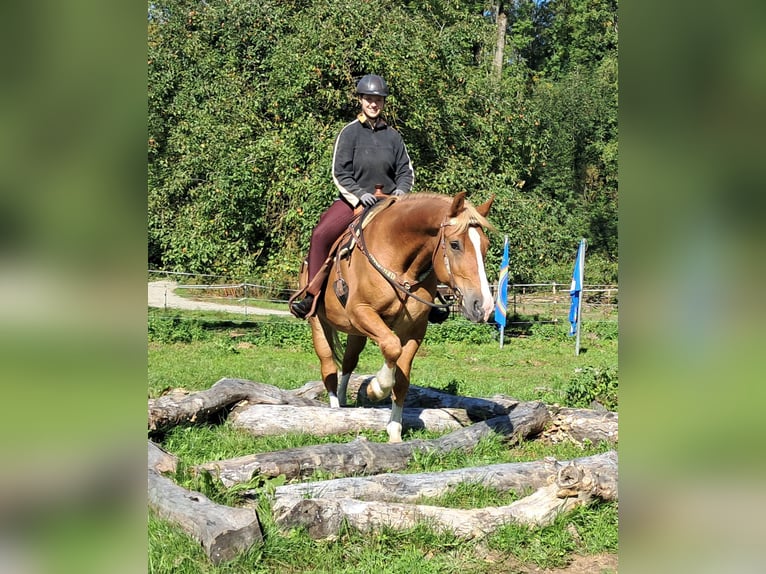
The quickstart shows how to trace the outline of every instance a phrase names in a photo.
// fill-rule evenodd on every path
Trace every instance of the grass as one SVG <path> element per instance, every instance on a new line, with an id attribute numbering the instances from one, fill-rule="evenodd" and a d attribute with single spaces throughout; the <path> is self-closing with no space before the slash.
<path id="1" fill-rule="evenodd" d="M 149 543 L 149 572 L 174 574 L 248 572 L 323 573 L 400 572 L 424 574 L 450 572 L 496 573 L 509 571 L 508 562 L 546 569 L 565 566 L 575 553 L 586 555 L 617 551 L 617 503 L 605 503 L 575 510 L 544 529 L 506 525 L 484 540 L 464 541 L 421 525 L 404 533 L 386 529 L 366 536 L 346 528 L 335 542 L 312 541 L 302 529 L 281 532 L 272 521 L 268 496 L 256 499 L 265 535 L 264 544 L 228 563 L 213 567 L 198 544 L 173 525 L 150 514 L 148 521 Z M 477 326 L 457 318 L 431 327 L 413 366 L 413 384 L 438 388 L 465 395 L 487 397 L 497 394 L 564 405 L 573 400 L 572 390 L 587 394 L 591 374 L 604 387 L 604 372 L 616 388 L 617 343 L 616 324 L 584 323 L 580 357 L 574 357 L 574 339 L 567 337 L 565 325 L 547 324 L 506 332 L 505 345 L 500 350 L 495 327 Z M 241 316 L 149 310 L 148 382 L 150 396 L 157 396 L 169 388 L 182 387 L 192 391 L 206 389 L 222 377 L 244 378 L 291 390 L 319 377 L 318 361 L 312 351 L 308 325 L 288 317 L 245 322 Z M 329 442 L 349 442 L 357 435 L 317 437 L 300 433 L 275 437 L 252 437 L 225 424 L 174 428 L 165 435 L 162 446 L 181 458 L 176 481 L 223 504 L 254 504 L 243 492 L 250 487 L 265 495 L 279 480 L 256 480 L 233 489 L 193 476 L 185 469 L 194 464 L 252 453 Z M 497 437 L 488 437 L 470 452 L 428 453 L 416 456 L 405 472 L 426 472 L 506 462 L 529 461 L 551 456 L 562 460 L 604 452 L 608 445 L 545 444 L 534 440 L 510 447 Z M 464 484 L 438 499 L 425 499 L 421 503 L 463 508 L 508 504 L 526 493 L 499 493 L 474 484 Z M 381 357 L 373 343 L 363 352 L 357 373 L 373 373 L 380 367 Z M 405 432 L 405 440 L 438 436 L 424 430 Z M 387 441 L 385 432 L 364 432 L 370 441 Z M 314 479 L 331 478 L 316 472 Z"/>

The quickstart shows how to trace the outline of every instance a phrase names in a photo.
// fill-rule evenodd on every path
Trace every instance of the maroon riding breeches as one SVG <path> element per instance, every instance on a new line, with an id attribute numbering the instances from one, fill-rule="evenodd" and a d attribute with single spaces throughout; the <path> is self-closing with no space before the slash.
<path id="1" fill-rule="evenodd" d="M 349 204 L 338 198 L 320 218 L 318 223 L 312 233 L 310 244 L 308 262 L 308 277 L 309 281 L 316 275 L 328 255 L 332 245 L 347 228 L 354 218 L 354 210 Z"/>

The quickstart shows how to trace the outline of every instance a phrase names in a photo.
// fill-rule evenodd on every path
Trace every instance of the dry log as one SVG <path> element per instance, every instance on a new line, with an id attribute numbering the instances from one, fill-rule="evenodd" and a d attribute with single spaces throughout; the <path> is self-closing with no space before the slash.
<path id="1" fill-rule="evenodd" d="M 554 443 L 568 441 L 581 445 L 587 440 L 594 444 L 604 441 L 609 444 L 618 444 L 618 412 L 560 407 L 548 407 L 551 415 L 551 423 L 542 437 Z"/>
<path id="2" fill-rule="evenodd" d="M 384 473 L 371 476 L 341 478 L 322 481 L 291 484 L 277 487 L 274 493 L 275 498 L 349 498 L 371 501 L 414 503 L 425 497 L 435 497 L 444 495 L 457 485 L 463 483 L 479 484 L 503 492 L 512 491 L 520 494 L 527 490 L 533 490 L 546 486 L 562 467 L 573 464 L 588 471 L 599 478 L 602 488 L 617 491 L 617 455 L 616 450 L 601 454 L 578 458 L 571 461 L 557 461 L 551 458 L 538 461 L 498 464 L 439 472 L 411 474 Z"/>
<path id="3" fill-rule="evenodd" d="M 238 406 L 229 414 L 229 420 L 233 426 L 256 436 L 279 435 L 287 433 L 307 433 L 317 436 L 327 436 L 332 434 L 355 433 L 363 430 L 384 431 L 390 419 L 390 408 L 353 408 L 331 409 L 323 407 L 306 407 L 296 408 L 292 406 L 255 404 Z M 465 410 L 457 409 L 424 409 L 404 408 L 402 421 L 403 429 L 425 429 L 437 432 L 445 432 L 473 424 Z"/>
<path id="4" fill-rule="evenodd" d="M 169 472 L 175 472 L 177 468 L 178 458 L 160 447 L 152 441 L 148 441 L 148 468 L 155 470 L 160 473 Z"/>
<path id="5" fill-rule="evenodd" d="M 354 474 L 376 474 L 380 472 L 400 470 L 406 467 L 414 453 L 432 451 L 443 453 L 458 449 L 469 449 L 474 447 L 482 437 L 497 433 L 515 441 L 539 434 L 551 418 L 544 403 L 533 401 L 519 403 L 508 414 L 453 431 L 437 439 L 425 440 L 414 440 L 395 444 L 370 442 L 361 438 L 345 444 L 326 444 L 253 454 L 231 459 L 210 462 L 192 467 L 195 472 L 208 472 L 217 477 L 228 487 L 251 480 L 255 476 L 274 477 L 284 474 L 288 479 L 308 476 L 318 469 L 335 476 Z"/>
<path id="6" fill-rule="evenodd" d="M 453 395 L 436 389 L 411 385 L 405 400 L 405 408 L 449 408 L 464 409 L 473 421 L 485 420 L 508 413 L 519 401 L 515 399 L 498 395 L 489 399 L 459 396 Z M 347 394 L 351 397 L 357 397 L 357 404 L 367 406 L 365 388 L 372 375 L 352 375 L 349 381 Z M 291 391 L 299 396 L 316 399 L 326 393 L 322 381 L 310 381 L 298 389 Z M 391 401 L 389 398 L 374 405 L 377 406 L 389 406 Z"/>
<path id="7" fill-rule="evenodd" d="M 263 539 L 261 528 L 255 510 L 247 508 L 237 508 L 216 504 L 200 493 L 186 490 L 170 479 L 159 474 L 154 469 L 148 469 L 148 494 L 149 506 L 161 517 L 178 525 L 188 534 L 200 542 L 207 555 L 215 564 L 232 559 Z"/>
<path id="8" fill-rule="evenodd" d="M 202 422 L 207 420 L 242 400 L 246 400 L 253 403 L 270 404 L 289 404 L 303 406 L 328 406 L 318 401 L 298 396 L 290 391 L 285 391 L 273 386 L 242 379 L 222 378 L 209 389 L 192 393 L 177 390 L 155 399 L 150 399 L 148 405 L 148 426 L 150 431 L 161 432 L 174 426 Z"/>
<path id="9" fill-rule="evenodd" d="M 310 536 L 315 539 L 336 539 L 344 523 L 362 532 L 377 531 L 384 527 L 400 530 L 410 529 L 423 521 L 436 530 L 447 531 L 458 537 L 468 539 L 485 536 L 501 526 L 510 523 L 524 524 L 530 526 L 544 526 L 550 524 L 558 515 L 588 503 L 596 496 L 616 496 L 616 492 L 604 487 L 600 478 L 578 464 L 570 464 L 561 467 L 555 475 L 554 482 L 540 488 L 531 495 L 506 506 L 466 510 L 422 505 L 363 501 L 347 498 L 332 498 L 308 499 L 297 497 L 278 498 L 272 507 L 277 523 L 283 528 L 306 527 Z"/>

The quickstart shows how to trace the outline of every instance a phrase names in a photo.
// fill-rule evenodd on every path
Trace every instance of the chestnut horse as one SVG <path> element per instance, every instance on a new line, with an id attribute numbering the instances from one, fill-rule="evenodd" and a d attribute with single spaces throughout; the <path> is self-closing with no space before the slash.
<path id="1" fill-rule="evenodd" d="M 387 428 L 390 442 L 401 442 L 403 404 L 410 384 L 411 363 L 426 333 L 429 313 L 440 282 L 450 287 L 460 303 L 463 315 L 473 322 L 486 321 L 495 306 L 483 264 L 489 242 L 483 228 L 493 228 L 486 218 L 495 196 L 477 208 L 465 199 L 466 192 L 453 196 L 425 193 L 416 193 L 380 202 L 362 219 L 370 222 L 354 228 L 355 244 L 345 258 L 336 257 L 330 269 L 327 287 L 316 308 L 316 314 L 310 318 L 314 348 L 320 361 L 321 374 L 332 407 L 345 406 L 348 382 L 368 338 L 378 344 L 384 359 L 384 364 L 367 386 L 367 398 L 379 402 L 393 393 L 391 415 Z M 341 361 L 341 347 L 338 332 L 347 333 L 346 347 Z M 338 383 L 338 366 L 341 366 L 340 387 Z"/>

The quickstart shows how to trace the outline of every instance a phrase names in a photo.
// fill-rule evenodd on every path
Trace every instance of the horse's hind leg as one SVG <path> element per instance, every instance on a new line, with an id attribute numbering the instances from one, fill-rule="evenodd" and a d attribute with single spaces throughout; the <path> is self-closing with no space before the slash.
<path id="1" fill-rule="evenodd" d="M 337 391 L 337 395 L 340 406 L 345 406 L 347 402 L 347 388 L 351 375 L 358 365 L 359 356 L 365 347 L 368 339 L 364 336 L 348 335 L 346 347 L 341 367 L 340 380 Z"/>
<path id="2" fill-rule="evenodd" d="M 318 318 L 314 316 L 308 320 L 311 326 L 313 346 L 320 361 L 320 370 L 322 379 L 326 390 L 328 394 L 331 407 L 336 408 L 340 407 L 337 395 L 338 385 L 338 381 L 337 366 L 333 357 L 332 349 Z"/>

